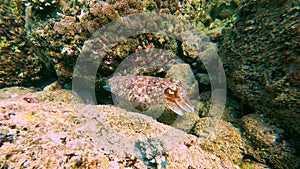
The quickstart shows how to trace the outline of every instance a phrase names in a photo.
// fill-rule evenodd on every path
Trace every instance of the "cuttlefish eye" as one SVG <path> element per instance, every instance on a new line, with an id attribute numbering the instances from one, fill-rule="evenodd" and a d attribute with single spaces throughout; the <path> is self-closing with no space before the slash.
<path id="1" fill-rule="evenodd" d="M 176 96 L 178 92 L 178 88 L 175 86 L 173 87 L 167 87 L 169 88 L 165 89 L 164 94 L 167 96 L 171 97 L 175 97 Z"/>

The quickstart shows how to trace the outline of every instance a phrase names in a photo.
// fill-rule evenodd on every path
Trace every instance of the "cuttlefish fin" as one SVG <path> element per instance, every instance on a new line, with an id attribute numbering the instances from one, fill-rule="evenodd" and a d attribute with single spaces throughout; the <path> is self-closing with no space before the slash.
<path id="1" fill-rule="evenodd" d="M 142 102 L 132 102 L 132 104 L 134 107 L 136 109 L 140 111 L 145 111 L 149 110 L 150 106 L 146 103 Z"/>
<path id="2" fill-rule="evenodd" d="M 113 93 L 112 89 L 109 83 L 109 78 L 110 80 L 113 76 L 114 75 L 110 75 L 110 77 L 109 75 L 105 81 L 105 84 L 106 85 L 102 86 L 104 90 L 108 91 L 112 93 Z"/>
<path id="3" fill-rule="evenodd" d="M 103 89 L 107 91 L 112 92 L 112 91 L 111 87 L 107 84 L 103 86 Z"/>
<path id="4" fill-rule="evenodd" d="M 132 101 L 125 98 L 116 94 L 115 95 L 112 91 L 112 95 L 114 103 L 114 104 L 124 108 L 128 109 L 132 111 L 136 111 L 136 110 L 140 111 L 140 112 L 149 110 L 150 107 L 149 104 L 142 102 L 136 101 Z"/>

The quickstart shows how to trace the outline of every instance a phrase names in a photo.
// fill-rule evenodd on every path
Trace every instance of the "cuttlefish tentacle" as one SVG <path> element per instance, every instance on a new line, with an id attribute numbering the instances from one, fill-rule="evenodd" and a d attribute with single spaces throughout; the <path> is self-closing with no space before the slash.
<path id="1" fill-rule="evenodd" d="M 192 112 L 194 111 L 194 107 L 191 103 L 182 87 L 180 87 L 181 89 L 178 88 L 178 87 L 175 87 L 171 88 L 167 88 L 164 92 L 164 93 L 166 100 L 167 106 L 173 111 L 180 115 L 183 115 L 185 111 L 186 112 Z"/>

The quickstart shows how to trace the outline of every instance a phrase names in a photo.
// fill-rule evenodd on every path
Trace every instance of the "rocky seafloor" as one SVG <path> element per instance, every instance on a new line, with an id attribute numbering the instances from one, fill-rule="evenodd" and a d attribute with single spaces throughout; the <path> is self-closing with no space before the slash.
<path id="1" fill-rule="evenodd" d="M 204 1 L 198 0 L 176 1 L 159 1 L 141 0 L 111 1 L 27 0 L 21 1 L 17 0 L 9 1 L 3 0 L 0 5 L 0 110 L 0 168 L 164 168 L 273 168 L 277 169 L 296 168 L 300 167 L 299 142 L 300 120 L 299 51 L 300 47 L 299 0 L 282 1 L 273 0 L 251 1 L 222 0 Z M 131 70 L 134 74 L 176 78 L 182 81 L 190 96 L 196 96 L 192 101 L 197 113 L 187 114 L 173 124 L 174 114 L 163 116 L 156 119 L 112 105 L 110 94 L 102 89 L 105 81 L 129 55 L 143 51 L 147 52 L 156 48 L 175 53 L 179 57 L 169 62 L 162 62 L 159 56 L 170 57 L 159 50 L 150 59 L 150 63 L 158 63 L 159 69 L 151 69 L 137 66 Z M 99 105 L 86 104 L 80 94 L 70 90 L 72 85 L 74 67 L 84 44 L 88 45 L 98 41 L 100 45 L 119 40 L 106 51 L 103 61 L 94 76 L 85 78 L 83 83 L 95 78 L 97 100 Z M 149 24 L 151 28 L 168 33 L 176 30 L 175 36 L 184 34 L 182 43 L 176 38 L 157 32 L 132 36 L 125 39 L 91 38 L 98 28 L 111 22 L 131 14 L 144 13 L 152 13 L 167 14 L 191 23 L 169 20 L 141 21 L 142 26 Z M 216 119 L 209 114 L 211 104 L 212 88 L 210 80 L 215 78 L 207 73 L 205 62 L 218 52 L 225 70 L 228 91 L 225 109 Z M 113 27 L 106 34 L 112 33 L 119 27 Z M 130 23 L 124 26 L 133 26 L 137 24 Z M 95 62 L 91 62 L 86 68 L 91 67 Z M 193 46 L 195 42 L 199 42 L 197 46 Z"/>
<path id="2" fill-rule="evenodd" d="M 42 91 L 34 88 L 12 87 L 0 89 L 0 99 L 1 111 L 0 164 L 2 168 L 141 168 L 248 168 L 294 168 L 297 164 L 297 158 L 294 154 L 296 150 L 283 139 L 284 130 L 274 125 L 271 120 L 259 115 L 251 114 L 240 117 L 241 113 L 240 105 L 238 99 L 228 99 L 225 110 L 220 118 L 206 117 L 201 118 L 195 113 L 186 113 L 180 120 L 170 121 L 170 116 L 162 116 L 157 119 L 135 112 L 131 112 L 113 105 L 100 105 L 86 104 L 74 91 L 63 89 L 61 84 L 55 82 L 45 87 Z M 204 101 L 196 107 L 201 111 L 205 112 L 207 108 Z M 177 71 L 184 69 L 188 64 L 176 64 Z M 190 78 L 183 75 L 181 81 Z M 174 69 L 170 69 L 170 74 L 174 73 Z"/>
<path id="3" fill-rule="evenodd" d="M 17 87 L 0 89 L 1 105 L 1 137 L 0 162 L 1 168 L 125 168 L 145 168 L 150 167 L 159 168 L 165 166 L 165 168 L 239 168 L 263 168 L 268 167 L 251 159 L 243 159 L 248 150 L 257 151 L 248 146 L 242 137 L 240 130 L 222 119 L 217 120 L 218 125 L 215 135 L 205 139 L 197 137 L 197 132 L 201 133 L 208 119 L 199 119 L 191 134 L 167 125 L 158 122 L 150 117 L 134 112 L 130 112 L 112 105 L 86 105 L 77 94 L 68 90 L 50 87 L 42 91 L 35 91 L 29 88 Z M 260 133 L 259 129 L 248 134 L 255 136 Z M 269 147 L 273 140 L 268 139 L 264 140 Z M 293 155 L 285 157 L 293 161 Z M 285 149 L 285 153 L 289 154 L 289 150 Z"/>

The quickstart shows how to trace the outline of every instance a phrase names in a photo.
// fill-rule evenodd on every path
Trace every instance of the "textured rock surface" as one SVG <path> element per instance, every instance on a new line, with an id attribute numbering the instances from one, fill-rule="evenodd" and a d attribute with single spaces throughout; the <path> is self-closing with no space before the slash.
<path id="1" fill-rule="evenodd" d="M 203 135 L 203 131 L 209 132 L 215 134 L 213 135 L 211 134 L 207 137 L 209 137 L 209 141 L 205 142 L 204 143 L 200 145 L 203 149 L 212 153 L 219 157 L 223 160 L 226 161 L 228 160 L 233 162 L 237 164 L 241 164 L 239 163 L 242 162 L 243 155 L 245 148 L 244 149 L 245 144 L 243 139 L 238 129 L 233 127 L 231 124 L 226 122 L 222 120 L 217 120 L 214 122 L 212 122 L 212 119 L 208 118 L 202 118 L 197 121 L 196 122 L 191 132 L 192 133 L 197 136 L 201 139 Z M 215 126 L 214 129 L 216 131 L 208 131 L 207 128 L 210 127 L 210 123 L 215 123 L 214 124 Z M 232 154 L 229 156 L 223 156 L 226 154 Z"/>
<path id="2" fill-rule="evenodd" d="M 84 41 L 90 38 L 92 34 L 102 26 L 122 17 L 127 16 L 131 14 L 153 12 L 168 14 L 173 15 L 181 19 L 189 20 L 193 24 L 197 25 L 196 28 L 202 31 L 207 32 L 211 30 L 210 34 L 220 35 L 221 27 L 233 22 L 235 13 L 240 5 L 240 1 L 234 0 L 215 0 L 208 2 L 197 0 L 180 1 L 176 0 L 168 1 L 137 0 L 117 1 L 113 0 L 109 1 L 99 1 L 89 0 L 85 1 L 55 0 L 26 0 L 22 1 L 16 0 L 11 1 L 5 0 L 1 5 L 0 16 L 1 14 L 0 22 L 3 26 L 0 29 L 0 53 L 2 57 L 0 59 L 0 87 L 19 85 L 29 85 L 31 83 L 42 86 L 43 85 L 35 83 L 47 81 L 51 78 L 55 79 L 59 78 L 61 81 L 70 82 L 76 60 L 82 48 Z M 178 44 L 174 38 L 157 34 L 146 34 L 133 36 L 127 39 L 119 40 L 117 45 L 113 46 L 108 52 L 104 62 L 100 67 L 98 74 L 98 78 L 102 78 L 112 74 L 116 67 L 122 59 L 135 52 L 153 47 L 172 51 L 178 55 L 183 55 L 181 48 L 188 48 L 188 44 Z M 193 53 L 188 50 L 184 52 Z"/>
<path id="3" fill-rule="evenodd" d="M 42 83 L 43 77 L 48 75 L 51 73 L 45 71 L 45 68 L 42 64 L 38 57 L 33 52 L 31 48 L 28 44 L 26 40 L 27 30 L 24 25 L 26 25 L 26 19 L 24 14 L 25 8 L 24 1 L 14 0 L 12 1 L 2 1 L 0 5 L 0 25 L 1 23 L 0 32 L 0 89 L 6 86 L 21 85 L 25 85 L 31 82 L 36 83 Z"/>
<path id="4" fill-rule="evenodd" d="M 53 168 L 65 167 L 70 168 L 88 167 L 93 168 L 119 168 L 131 167 L 146 168 L 143 161 L 131 154 L 137 139 L 146 140 L 150 137 L 162 136 L 168 140 L 172 140 L 171 144 L 163 144 L 168 152 L 158 151 L 160 156 L 147 158 L 147 160 L 153 159 L 157 166 L 167 157 L 167 168 L 239 168 L 266 168 L 261 163 L 255 163 L 255 160 L 273 165 L 275 168 L 294 167 L 293 147 L 299 136 L 299 51 L 299 1 L 250 1 L 243 5 L 235 0 L 217 0 L 206 2 L 195 0 L 182 1 L 182 6 L 178 6 L 178 1 L 101 1 L 35 0 L 21 1 L 15 0 L 2 2 L 0 23 L 4 25 L 0 29 L 0 87 L 26 83 L 30 81 L 37 81 L 41 78 L 46 67 L 57 75 L 61 80 L 69 81 L 72 75 L 74 65 L 83 43 L 101 26 L 122 16 L 143 11 L 154 11 L 175 15 L 189 20 L 196 24 L 197 28 L 213 35 L 212 39 L 218 41 L 221 27 L 235 20 L 234 13 L 241 9 L 238 20 L 232 28 L 225 31 L 222 40 L 220 53 L 224 61 L 230 89 L 241 99 L 245 108 L 254 108 L 243 112 L 250 113 L 257 111 L 268 116 L 273 122 L 264 124 L 259 117 L 245 116 L 243 120 L 244 137 L 248 138 L 246 149 L 238 130 L 230 124 L 221 120 L 212 122 L 210 118 L 200 118 L 191 113 L 173 126 L 184 130 L 192 123 L 196 122 L 190 135 L 166 125 L 161 124 L 149 117 L 127 111 L 111 106 L 99 106 L 83 105 L 81 99 L 75 93 L 65 90 L 56 90 L 62 87 L 56 84 L 49 86 L 43 91 L 18 87 L 0 89 L 0 168 L 16 168 L 25 167 L 32 168 L 42 166 Z M 210 42 L 208 37 L 191 37 L 181 44 L 170 37 L 150 34 L 135 36 L 121 41 L 109 51 L 100 72 L 101 77 L 96 77 L 100 82 L 104 82 L 106 76 L 112 73 L 120 61 L 133 52 L 155 48 L 167 49 L 175 53 L 190 65 L 194 74 L 198 74 L 205 84 L 201 91 L 201 101 L 206 102 L 199 105 L 200 117 L 206 117 L 210 106 L 210 85 L 203 73 L 207 73 L 199 58 L 210 54 L 214 49 L 196 52 L 195 49 L 205 49 Z M 242 115 L 242 108 L 229 107 L 225 118 L 236 126 L 240 125 L 239 119 Z M 137 72 L 146 75 L 165 76 L 166 70 L 146 70 Z M 203 133 L 216 122 L 220 124 L 204 144 L 206 137 Z M 274 124 L 282 124 L 283 133 Z M 198 42 L 199 46 L 189 46 L 194 42 Z M 161 53 L 157 53 L 152 59 L 156 59 Z M 166 122 L 165 118 L 157 120 L 161 122 Z M 183 64 L 174 67 L 184 68 Z M 174 71 L 175 76 L 179 72 Z"/>
<path id="5" fill-rule="evenodd" d="M 284 131 L 271 123 L 270 120 L 265 118 L 262 115 L 250 114 L 242 117 L 243 129 L 243 135 L 248 139 L 250 143 L 254 148 L 249 147 L 247 150 L 247 154 L 252 156 L 258 161 L 272 165 L 275 168 L 282 169 L 291 168 L 295 168 L 297 162 L 297 158 L 294 154 L 294 149 L 290 147 L 288 142 L 283 138 Z"/>
<path id="6" fill-rule="evenodd" d="M 154 163 L 158 166 L 166 158 L 167 163 L 166 168 L 237 168 L 241 163 L 243 154 L 244 144 L 236 128 L 223 121 L 219 121 L 219 127 L 216 133 L 216 137 L 208 139 L 204 142 L 202 138 L 198 138 L 182 131 L 158 122 L 150 117 L 140 114 L 126 111 L 111 105 L 83 105 L 81 99 L 74 93 L 67 90 L 59 89 L 58 85 L 54 83 L 43 91 L 35 92 L 30 89 L 20 88 L 6 88 L 0 90 L 1 99 L 0 102 L 0 129 L 1 133 L 0 166 L 5 167 L 18 168 L 22 166 L 31 168 L 36 167 L 46 166 L 50 168 L 71 167 L 80 167 L 119 168 L 132 167 L 145 168 L 149 161 L 144 162 L 139 158 L 139 154 L 134 151 L 137 145 L 136 143 L 151 138 L 159 139 L 162 144 L 162 149 L 147 150 L 147 152 L 160 152 L 155 156 L 150 156 L 149 159 L 154 159 Z M 256 166 L 259 164 L 248 164 L 251 166 Z M 49 99 L 50 94 L 55 95 Z M 203 122 L 202 126 L 207 125 Z"/>
<path id="7" fill-rule="evenodd" d="M 299 20 L 300 14 L 299 1 L 295 0 L 287 1 L 255 1 L 247 2 L 240 10 L 238 19 L 232 28 L 223 31 L 221 46 L 219 53 L 223 60 L 227 78 L 228 86 L 236 96 L 242 100 L 242 104 L 251 110 L 244 110 L 250 113 L 258 112 L 268 117 L 278 126 L 286 131 L 283 135 L 284 139 L 288 139 L 291 144 L 298 149 L 298 155 L 299 153 L 300 123 L 300 67 L 299 63 L 300 57 L 300 25 Z"/>

